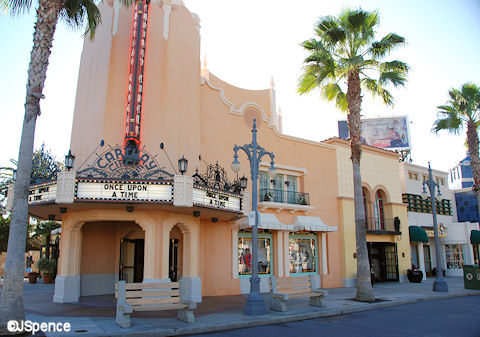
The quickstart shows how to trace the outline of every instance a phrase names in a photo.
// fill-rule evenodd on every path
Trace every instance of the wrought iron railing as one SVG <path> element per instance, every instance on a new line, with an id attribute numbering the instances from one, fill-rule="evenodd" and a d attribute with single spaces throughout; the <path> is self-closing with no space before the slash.
<path id="1" fill-rule="evenodd" d="M 299 192 L 280 189 L 260 188 L 259 191 L 259 201 L 284 203 L 292 204 L 305 205 L 310 205 L 309 193 Z"/>
<path id="2" fill-rule="evenodd" d="M 394 232 L 399 233 L 400 231 L 400 221 L 395 221 L 395 219 L 388 219 L 381 217 L 367 217 L 366 220 L 365 227 L 368 233 L 369 232 L 373 231 L 386 232 Z"/>

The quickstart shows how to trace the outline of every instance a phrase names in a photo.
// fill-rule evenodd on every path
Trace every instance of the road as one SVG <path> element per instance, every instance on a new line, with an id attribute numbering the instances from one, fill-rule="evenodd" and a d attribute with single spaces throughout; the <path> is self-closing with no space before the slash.
<path id="1" fill-rule="evenodd" d="M 345 336 L 392 337 L 425 337 L 429 336 L 442 337 L 480 337 L 480 296 L 466 296 L 384 308 L 344 315 L 287 323 L 226 331 L 208 334 L 201 334 L 195 336 L 223 336 L 276 337 L 291 336 L 295 337 L 314 336 L 341 337 Z"/>

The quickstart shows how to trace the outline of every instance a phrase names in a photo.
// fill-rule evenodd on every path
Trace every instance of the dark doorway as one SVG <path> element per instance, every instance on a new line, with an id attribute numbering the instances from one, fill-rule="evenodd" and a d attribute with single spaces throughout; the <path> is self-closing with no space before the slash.
<path id="1" fill-rule="evenodd" d="M 370 264 L 372 273 L 372 277 L 374 277 L 376 282 L 399 282 L 398 268 L 398 264 L 397 249 L 396 244 L 392 243 L 376 242 L 369 242 L 367 244 Z"/>
<path id="2" fill-rule="evenodd" d="M 172 282 L 176 282 L 178 279 L 178 250 L 179 240 L 177 239 L 172 238 L 170 239 L 169 250 L 169 277 Z"/>
<path id="3" fill-rule="evenodd" d="M 432 276 L 431 256 L 430 247 L 429 245 L 425 245 L 423 246 L 424 252 L 424 258 L 425 270 L 426 276 Z"/>
<path id="4" fill-rule="evenodd" d="M 120 258 L 119 279 L 131 283 L 131 282 L 138 283 L 143 281 L 144 257 L 144 239 L 122 239 L 120 246 Z"/>

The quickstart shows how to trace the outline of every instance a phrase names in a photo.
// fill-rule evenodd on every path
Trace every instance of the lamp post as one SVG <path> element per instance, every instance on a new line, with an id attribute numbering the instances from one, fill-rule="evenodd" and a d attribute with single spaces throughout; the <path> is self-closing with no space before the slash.
<path id="1" fill-rule="evenodd" d="M 259 164 L 264 155 L 269 155 L 271 159 L 269 173 L 270 177 L 276 175 L 274 163 L 274 154 L 265 150 L 265 149 L 257 144 L 257 138 L 256 119 L 253 119 L 252 139 L 252 143 L 241 146 L 234 145 L 234 159 L 231 166 L 232 170 L 237 173 L 240 170 L 241 166 L 238 160 L 238 150 L 243 150 L 247 155 L 250 165 L 252 184 L 252 210 L 255 216 L 255 221 L 252 227 L 252 275 L 250 279 L 250 292 L 244 308 L 244 313 L 248 315 L 261 315 L 266 314 L 266 307 L 265 302 L 260 293 L 260 279 L 258 275 L 258 214 L 257 210 L 258 204 L 257 188 Z"/>
<path id="2" fill-rule="evenodd" d="M 428 164 L 429 176 L 428 180 L 423 180 L 423 194 L 426 194 L 426 186 L 428 186 L 430 194 L 432 207 L 434 232 L 435 246 L 437 266 L 436 273 L 436 279 L 433 284 L 433 291 L 448 292 L 448 286 L 446 282 L 443 277 L 443 270 L 441 266 L 441 259 L 439 245 L 436 210 L 435 186 L 438 190 L 438 196 L 441 196 L 440 189 L 439 185 L 433 180 L 432 170 L 429 162 Z"/>

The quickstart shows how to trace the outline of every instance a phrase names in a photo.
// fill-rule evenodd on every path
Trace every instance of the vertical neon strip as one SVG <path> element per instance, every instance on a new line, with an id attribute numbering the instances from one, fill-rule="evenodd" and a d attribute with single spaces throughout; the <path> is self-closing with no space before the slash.
<path id="1" fill-rule="evenodd" d="M 139 148 L 140 143 L 141 120 L 143 97 L 143 82 L 144 66 L 146 46 L 146 36 L 148 20 L 148 7 L 149 1 L 144 0 L 137 3 L 133 17 L 130 55 L 128 89 L 125 128 L 125 145 L 132 139 Z"/>

